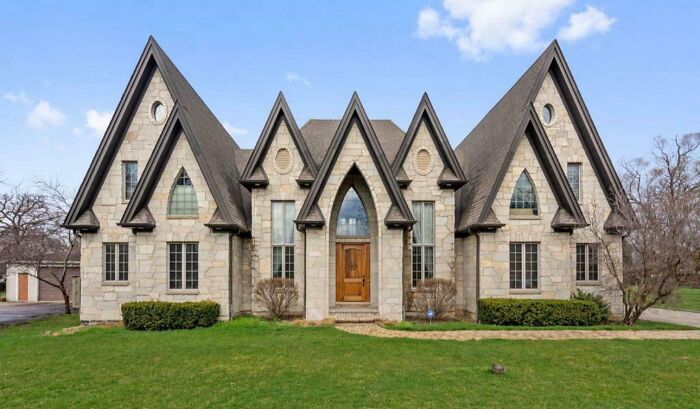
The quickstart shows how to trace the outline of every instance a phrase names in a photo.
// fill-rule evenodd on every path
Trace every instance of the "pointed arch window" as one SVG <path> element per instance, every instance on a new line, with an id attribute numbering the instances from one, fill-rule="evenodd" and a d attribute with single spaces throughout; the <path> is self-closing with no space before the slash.
<path id="1" fill-rule="evenodd" d="M 354 187 L 352 187 L 347 191 L 340 208 L 337 220 L 336 233 L 338 236 L 361 237 L 369 236 L 369 229 L 367 213 L 363 204 Z"/>
<path id="2" fill-rule="evenodd" d="M 514 216 L 538 216 L 538 208 L 536 194 L 534 186 L 530 177 L 526 170 L 524 170 L 519 177 L 512 195 L 510 205 L 510 214 Z"/>
<path id="3" fill-rule="evenodd" d="M 191 180 L 184 168 L 180 170 L 171 192 L 168 208 L 168 215 L 173 216 L 196 216 L 198 213 L 198 209 L 196 193 Z"/>

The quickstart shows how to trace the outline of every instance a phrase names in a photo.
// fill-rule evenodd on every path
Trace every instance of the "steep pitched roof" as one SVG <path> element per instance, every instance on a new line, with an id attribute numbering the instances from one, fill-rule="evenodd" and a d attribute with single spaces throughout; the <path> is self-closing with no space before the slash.
<path id="1" fill-rule="evenodd" d="M 486 222 L 492 212 L 491 205 L 516 148 L 525 132 L 534 141 L 542 162 L 550 168 L 546 172 L 563 212 L 558 211 L 552 223 L 553 228 L 567 229 L 585 225 L 585 220 L 575 199 L 568 183 L 559 180 L 564 174 L 532 104 L 548 72 L 552 72 L 553 78 L 559 85 L 566 103 L 601 183 L 611 193 L 609 200 L 613 204 L 614 196 L 623 192 L 622 186 L 599 137 L 566 63 L 558 43 L 554 41 L 487 114 L 455 150 L 458 158 L 470 182 L 457 192 L 457 233 L 464 233 L 481 228 L 492 227 L 493 221 Z"/>
<path id="2" fill-rule="evenodd" d="M 319 167 L 329 147 L 332 139 L 341 121 L 332 119 L 311 119 L 301 127 L 301 133 L 306 141 L 313 157 Z M 391 164 L 405 135 L 403 131 L 391 120 L 369 120 L 381 147 L 389 162 Z"/>
<path id="3" fill-rule="evenodd" d="M 423 122 L 427 128 L 444 164 L 444 168 L 439 177 L 438 184 L 442 187 L 448 187 L 453 189 L 457 189 L 466 183 L 466 178 L 452 149 L 430 100 L 426 92 L 424 93 L 404 138 L 399 148 L 393 163 L 392 169 L 397 179 L 401 179 L 402 183 L 406 183 L 405 173 L 402 168 L 404 162 L 419 129 L 421 123 Z"/>
<path id="4" fill-rule="evenodd" d="M 237 157 L 244 154 L 206 105 L 154 39 L 150 37 L 119 105 L 94 158 L 63 226 L 70 228 L 82 228 L 75 224 L 92 206 L 123 137 L 125 131 L 153 70 L 159 69 L 174 102 L 174 107 L 146 167 L 156 162 L 162 167 L 163 161 L 159 155 L 169 154 L 166 148 L 175 128 L 183 129 L 216 201 L 223 227 L 232 227 L 247 232 L 250 218 L 250 194 L 239 185 L 240 176 L 236 165 Z M 122 219 L 123 224 L 134 223 L 147 224 L 152 217 L 140 200 L 131 201 Z M 144 186 L 152 187 L 145 170 L 137 186 L 137 191 L 141 188 L 141 195 L 149 195 Z M 161 169 L 151 169 L 149 174 L 158 173 Z M 97 230 L 100 225 L 92 225 L 90 230 Z"/>
<path id="5" fill-rule="evenodd" d="M 317 167 L 287 103 L 282 92 L 280 92 L 269 115 L 260 137 L 255 147 L 242 175 L 241 183 L 248 187 L 263 187 L 268 184 L 268 180 L 262 168 L 262 163 L 269 148 L 270 144 L 280 125 L 284 122 L 289 130 L 292 138 L 298 151 L 299 151 L 305 166 L 300 175 L 298 175 L 297 182 L 300 186 L 309 186 L 313 181 L 317 172 Z"/>
<path id="6" fill-rule="evenodd" d="M 337 158 L 353 125 L 357 125 L 381 177 L 392 204 L 385 218 L 385 224 L 390 227 L 402 227 L 409 226 L 415 223 L 410 210 L 391 171 L 390 165 L 364 109 L 358 95 L 354 93 L 343 116 L 338 125 L 327 152 L 322 162 L 317 176 L 313 183 L 295 222 L 301 228 L 322 226 L 325 222 L 317 203 Z"/>

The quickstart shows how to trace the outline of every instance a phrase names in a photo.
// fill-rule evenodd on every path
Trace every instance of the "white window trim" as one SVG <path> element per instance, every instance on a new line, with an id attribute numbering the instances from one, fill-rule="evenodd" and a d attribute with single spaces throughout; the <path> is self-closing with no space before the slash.
<path id="1" fill-rule="evenodd" d="M 130 264 L 129 255 L 129 246 L 128 242 L 105 242 L 103 245 L 102 279 L 103 284 L 108 285 L 128 285 Z M 114 279 L 107 279 L 107 246 L 114 246 L 115 264 L 114 274 L 115 273 Z M 121 246 L 126 246 L 127 261 L 126 270 L 126 280 L 121 280 L 119 277 L 122 272 L 120 269 L 120 264 Z"/>
<path id="2" fill-rule="evenodd" d="M 419 203 L 421 207 L 421 243 L 413 243 L 413 238 L 411 237 L 412 246 L 411 247 L 411 284 L 413 289 L 417 288 L 417 284 L 425 279 L 425 248 L 432 248 L 433 250 L 432 262 L 433 270 L 433 278 L 435 278 L 435 201 L 412 201 L 412 206 Z M 433 235 L 431 240 L 431 244 L 425 244 L 425 225 L 423 216 L 425 204 L 431 204 L 433 209 Z M 421 248 L 421 267 L 420 276 L 414 285 L 413 280 L 413 258 L 414 252 L 417 247 Z"/>
<path id="3" fill-rule="evenodd" d="M 166 293 L 175 294 L 199 294 L 199 284 L 200 280 L 199 271 L 199 242 L 193 241 L 170 241 L 166 243 L 166 261 L 167 265 L 166 288 Z M 181 282 L 181 286 L 177 288 L 170 287 L 170 280 L 171 275 L 170 264 L 170 246 L 178 244 L 182 246 L 181 257 L 182 272 Z M 197 288 L 191 289 L 186 288 L 187 273 L 186 244 L 197 244 Z"/>
<path id="4" fill-rule="evenodd" d="M 271 269 L 270 273 L 272 278 L 293 279 L 295 278 L 296 268 L 295 240 L 294 221 L 291 219 L 293 233 L 292 238 L 292 243 L 284 243 L 284 238 L 286 230 L 285 216 L 286 214 L 285 207 L 290 204 L 292 205 L 294 211 L 296 211 L 296 205 L 294 200 L 273 200 L 270 210 L 272 214 L 271 215 L 271 229 L 270 233 L 271 243 Z M 282 243 L 275 243 L 274 236 L 275 222 L 273 209 L 276 203 L 280 203 L 283 204 L 282 217 Z M 281 248 L 281 264 L 282 268 L 280 277 L 274 277 L 274 248 Z M 294 265 L 291 277 L 287 277 L 287 270 L 286 255 L 289 250 L 293 257 L 292 264 Z"/>
<path id="5" fill-rule="evenodd" d="M 599 284 L 601 280 L 600 263 L 600 249 L 598 249 L 598 258 L 597 262 L 598 270 L 597 272 L 598 278 L 593 281 L 590 277 L 591 272 L 590 269 L 590 248 L 598 245 L 595 243 L 576 243 L 575 256 L 575 281 L 579 284 Z M 583 281 L 578 279 L 578 246 L 584 246 L 584 277 Z"/>
<path id="6" fill-rule="evenodd" d="M 541 292 L 540 286 L 541 278 L 541 261 L 540 242 L 509 242 L 508 275 L 508 287 L 511 293 L 537 293 Z M 536 272 L 537 276 L 537 286 L 533 288 L 526 288 L 526 273 L 525 268 L 526 260 L 525 262 L 526 246 L 527 244 L 532 244 L 536 245 L 537 253 L 537 268 Z M 520 287 L 510 287 L 510 245 L 518 245 L 521 249 L 521 260 L 520 265 L 521 283 Z"/>

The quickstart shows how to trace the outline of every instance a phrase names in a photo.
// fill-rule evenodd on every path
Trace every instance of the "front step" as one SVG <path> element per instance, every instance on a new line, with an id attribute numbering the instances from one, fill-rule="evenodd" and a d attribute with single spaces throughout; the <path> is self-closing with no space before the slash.
<path id="1" fill-rule="evenodd" d="M 346 305 L 338 305 L 330 308 L 330 316 L 334 318 L 336 322 L 373 322 L 379 320 L 378 308 L 364 305 Z"/>

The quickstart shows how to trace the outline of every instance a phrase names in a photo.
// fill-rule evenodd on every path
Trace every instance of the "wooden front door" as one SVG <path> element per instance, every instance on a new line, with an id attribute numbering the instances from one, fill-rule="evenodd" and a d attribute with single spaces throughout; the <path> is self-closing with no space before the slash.
<path id="1" fill-rule="evenodd" d="M 18 274 L 18 300 L 21 301 L 27 301 L 28 299 L 28 274 L 23 273 L 19 273 L 21 274 Z"/>
<path id="2" fill-rule="evenodd" d="M 343 302 L 365 302 L 369 301 L 369 294 L 370 264 L 369 253 L 370 247 L 369 243 L 336 243 L 336 301 Z"/>

